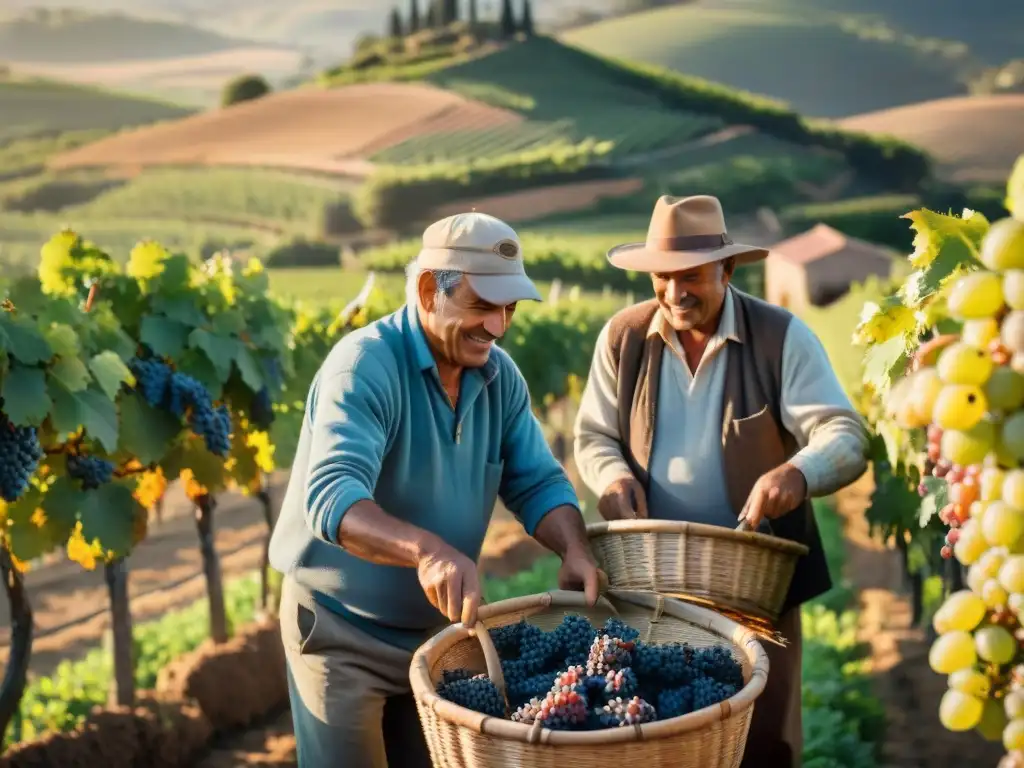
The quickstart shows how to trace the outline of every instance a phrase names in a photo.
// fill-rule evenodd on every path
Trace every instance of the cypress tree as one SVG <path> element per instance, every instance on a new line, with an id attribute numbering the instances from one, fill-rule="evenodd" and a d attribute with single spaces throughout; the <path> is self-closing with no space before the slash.
<path id="1" fill-rule="evenodd" d="M 389 37 L 396 39 L 403 37 L 403 31 L 402 22 L 399 10 L 396 8 L 392 8 L 389 18 Z"/>
<path id="2" fill-rule="evenodd" d="M 418 0 L 410 0 L 410 10 L 408 26 L 408 30 L 410 34 L 419 31 L 421 25 L 420 22 L 419 5 Z"/>
<path id="3" fill-rule="evenodd" d="M 522 32 L 528 37 L 534 36 L 534 25 L 532 17 L 532 11 L 531 0 L 523 0 L 523 6 L 519 29 Z"/>
<path id="4" fill-rule="evenodd" d="M 516 33 L 516 23 L 514 17 L 511 0 L 502 0 L 502 8 L 500 20 L 500 30 L 502 38 L 512 38 Z"/>

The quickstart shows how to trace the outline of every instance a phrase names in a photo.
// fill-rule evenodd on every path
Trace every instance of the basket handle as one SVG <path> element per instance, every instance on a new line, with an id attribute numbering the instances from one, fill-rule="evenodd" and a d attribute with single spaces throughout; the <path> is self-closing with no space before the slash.
<path id="1" fill-rule="evenodd" d="M 487 627 L 479 620 L 470 630 L 470 636 L 476 638 L 480 645 L 484 656 L 488 676 L 499 692 L 505 703 L 507 713 L 509 706 L 504 678 L 499 655 L 494 645 Z"/>

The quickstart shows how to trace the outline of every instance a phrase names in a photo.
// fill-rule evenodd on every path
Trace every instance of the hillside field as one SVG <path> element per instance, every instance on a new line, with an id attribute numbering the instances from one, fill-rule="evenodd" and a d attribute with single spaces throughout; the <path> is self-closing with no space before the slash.
<path id="1" fill-rule="evenodd" d="M 841 126 L 848 129 L 895 136 L 921 147 L 934 156 L 942 173 L 955 181 L 1001 183 L 1007 170 L 1024 151 L 1024 94 L 1001 95 L 951 98 L 910 105 L 856 116 L 840 121 Z"/>
<path id="2" fill-rule="evenodd" d="M 96 88 L 44 80 L 27 79 L 8 81 L 0 80 L 0 144 L 12 138 L 33 134 L 102 129 L 109 130 L 178 118 L 191 114 L 192 109 L 160 100 L 132 96 Z"/>
<path id="3" fill-rule="evenodd" d="M 901 43 L 867 39 L 844 27 L 836 17 L 808 8 L 798 11 L 781 3 L 700 2 L 649 11 L 600 22 L 565 33 L 562 38 L 569 43 L 600 54 L 654 64 L 782 101 L 798 112 L 817 117 L 839 117 L 963 93 L 965 89 L 957 80 L 957 67 L 939 56 L 927 56 Z"/>

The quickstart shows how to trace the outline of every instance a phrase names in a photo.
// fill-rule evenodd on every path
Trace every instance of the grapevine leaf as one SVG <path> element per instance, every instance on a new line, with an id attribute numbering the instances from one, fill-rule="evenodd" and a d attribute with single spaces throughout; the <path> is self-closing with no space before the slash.
<path id="1" fill-rule="evenodd" d="M 39 426 L 45 419 L 51 407 L 51 401 L 46 390 L 44 373 L 42 369 L 16 365 L 3 377 L 2 396 L 4 400 L 4 411 L 11 422 L 16 425 L 24 425 Z"/>
<path id="2" fill-rule="evenodd" d="M 874 345 L 867 350 L 864 357 L 864 381 L 879 391 L 884 391 L 888 389 L 894 377 L 899 375 L 909 360 L 907 337 L 898 335 L 880 344 Z"/>
<path id="3" fill-rule="evenodd" d="M 51 367 L 49 374 L 70 392 L 79 392 L 87 388 L 91 379 L 89 372 L 84 363 L 77 357 L 66 357 L 58 359 Z"/>
<path id="4" fill-rule="evenodd" d="M 235 360 L 243 382 L 254 392 L 258 392 L 264 385 L 263 377 L 258 363 L 247 348 L 243 345 L 239 344 L 237 353 Z"/>
<path id="5" fill-rule="evenodd" d="M 1015 163 L 1007 183 L 1007 194 L 1004 205 L 1016 219 L 1024 221 L 1024 155 L 1020 155 Z"/>
<path id="6" fill-rule="evenodd" d="M 10 550 L 19 560 L 28 561 L 35 559 L 53 550 L 58 543 L 51 535 L 52 530 L 45 523 L 45 518 L 37 514 L 35 504 L 30 504 L 22 499 L 16 504 L 9 506 L 7 515 L 8 525 L 5 532 Z"/>
<path id="7" fill-rule="evenodd" d="M 940 291 L 946 281 L 960 272 L 962 268 L 976 266 L 978 263 L 967 241 L 961 237 L 953 237 L 943 241 L 934 259 L 929 262 L 927 266 L 911 275 L 903 286 L 902 293 L 908 305 L 914 307 L 920 306 L 924 301 Z"/>
<path id="8" fill-rule="evenodd" d="M 223 389 L 223 385 L 218 377 L 218 373 L 213 364 L 205 354 L 196 350 L 188 350 L 175 362 L 178 371 L 195 379 L 205 386 L 210 393 L 212 399 L 216 400 L 220 398 Z"/>
<path id="9" fill-rule="evenodd" d="M 81 499 L 81 492 L 76 484 L 68 476 L 64 475 L 57 478 L 42 496 L 39 505 L 45 515 L 45 523 L 50 528 L 52 537 L 57 544 L 64 542 L 75 525 L 80 507 Z"/>
<path id="10" fill-rule="evenodd" d="M 126 274 L 138 280 L 147 280 L 159 276 L 164 270 L 164 263 L 170 254 L 159 244 L 149 239 L 138 243 L 133 247 L 126 265 Z"/>
<path id="11" fill-rule="evenodd" d="M 122 328 L 114 316 L 94 310 L 90 315 L 98 319 L 98 325 L 90 330 L 90 348 L 108 350 L 115 353 L 123 359 L 130 359 L 136 354 L 137 344 Z"/>
<path id="12" fill-rule="evenodd" d="M 188 334 L 188 327 L 180 322 L 158 315 L 148 315 L 142 319 L 140 331 L 140 341 L 151 349 L 156 355 L 173 359 L 179 357 L 184 350 Z"/>
<path id="13" fill-rule="evenodd" d="M 139 506 L 129 488 L 119 483 L 108 483 L 98 488 L 83 493 L 84 498 L 80 508 L 80 518 L 82 525 L 82 535 L 86 541 L 91 542 L 98 539 L 104 551 L 109 552 L 115 557 L 126 556 L 132 548 L 135 516 Z"/>
<path id="14" fill-rule="evenodd" d="M 165 457 L 161 464 L 165 475 L 170 478 L 177 477 L 186 469 L 191 470 L 196 481 L 213 493 L 225 487 L 226 481 L 224 463 L 223 459 L 209 452 L 200 438 L 192 438 L 177 446 Z"/>
<path id="15" fill-rule="evenodd" d="M 59 293 L 66 288 L 68 281 L 66 273 L 74 264 L 72 253 L 80 247 L 81 243 L 79 236 L 71 230 L 64 230 L 51 238 L 41 249 L 38 274 L 43 290 L 48 293 Z"/>
<path id="16" fill-rule="evenodd" d="M 134 376 L 119 356 L 115 353 L 108 350 L 93 356 L 89 362 L 89 369 L 95 377 L 97 382 L 105 394 L 112 400 L 116 399 L 122 385 L 126 383 L 130 385 L 134 385 Z"/>
<path id="17" fill-rule="evenodd" d="M 217 313 L 214 317 L 212 325 L 214 332 L 221 336 L 239 336 L 246 328 L 246 318 L 239 310 L 226 310 Z"/>
<path id="18" fill-rule="evenodd" d="M 948 484 L 944 479 L 929 476 L 922 479 L 922 483 L 926 489 L 927 493 L 921 503 L 919 511 L 919 527 L 926 527 L 933 517 L 944 507 L 949 503 L 949 493 Z"/>
<path id="19" fill-rule="evenodd" d="M 113 401 L 94 389 L 88 389 L 72 395 L 77 399 L 81 410 L 82 424 L 88 434 L 99 442 L 108 453 L 115 452 L 118 441 L 118 420 L 117 409 Z"/>
<path id="20" fill-rule="evenodd" d="M 50 417 L 52 427 L 62 441 L 66 435 L 73 433 L 82 425 L 82 410 L 79 402 L 72 393 L 56 380 L 51 374 L 48 378 L 47 385 L 47 391 L 53 403 Z"/>
<path id="21" fill-rule="evenodd" d="M 191 264 L 187 256 L 177 254 L 167 257 L 163 262 L 163 269 L 160 275 L 153 280 L 154 285 L 158 293 L 162 295 L 180 294 L 188 291 L 191 283 Z"/>
<path id="22" fill-rule="evenodd" d="M 120 434 L 119 449 L 137 458 L 140 463 L 147 466 L 163 459 L 174 439 L 182 430 L 181 422 L 171 414 L 161 409 L 154 408 L 147 403 L 137 393 L 128 393 L 120 400 Z"/>
<path id="23" fill-rule="evenodd" d="M 244 489 L 251 487 L 254 480 L 260 476 L 260 467 L 257 461 L 257 454 L 258 446 L 250 445 L 246 434 L 240 429 L 236 428 L 231 436 L 230 468 L 231 478 L 238 486 Z"/>
<path id="24" fill-rule="evenodd" d="M 9 313 L 0 312 L 0 328 L 8 338 L 6 346 L 11 356 L 25 365 L 33 365 L 47 361 L 54 355 L 50 346 L 34 325 L 28 320 L 21 316 L 13 316 Z"/>
<path id="25" fill-rule="evenodd" d="M 237 356 L 241 343 L 238 339 L 227 337 L 217 336 L 203 329 L 195 329 L 189 336 L 189 346 L 202 350 L 213 365 L 217 375 L 218 382 L 222 384 L 229 378 L 233 362 Z"/>
<path id="26" fill-rule="evenodd" d="M 905 214 L 902 218 L 908 219 L 915 232 L 913 243 L 915 250 L 910 259 L 913 266 L 919 268 L 926 267 L 939 256 L 947 242 L 957 240 L 971 244 L 976 249 L 988 228 L 988 221 L 982 214 L 974 212 L 965 218 L 939 213 L 926 209 L 921 209 Z"/>
<path id="27" fill-rule="evenodd" d="M 889 464 L 894 466 L 898 463 L 901 451 L 900 450 L 902 443 L 902 431 L 898 425 L 891 421 L 881 421 L 876 426 L 876 431 L 881 438 L 885 447 L 886 455 L 886 459 Z"/>
<path id="28" fill-rule="evenodd" d="M 77 357 L 80 351 L 80 345 L 77 333 L 71 326 L 63 323 L 54 323 L 44 331 L 44 336 L 52 351 L 55 355 L 63 357 Z"/>
<path id="29" fill-rule="evenodd" d="M 164 315 L 168 318 L 192 328 L 200 326 L 206 322 L 206 318 L 195 303 L 194 298 L 168 298 L 160 296 L 154 298 L 152 307 L 154 311 Z"/>

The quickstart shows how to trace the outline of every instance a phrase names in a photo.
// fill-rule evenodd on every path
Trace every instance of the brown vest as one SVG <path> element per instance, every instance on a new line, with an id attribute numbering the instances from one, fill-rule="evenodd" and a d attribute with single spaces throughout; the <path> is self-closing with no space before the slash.
<path id="1" fill-rule="evenodd" d="M 781 391 L 783 344 L 791 315 L 788 311 L 732 288 L 737 337 L 742 343 L 728 341 L 728 359 L 723 397 L 722 443 L 727 486 L 733 512 L 738 517 L 754 484 L 762 474 L 786 462 L 797 450 L 796 440 L 781 424 Z M 617 391 L 620 438 L 625 459 L 645 490 L 649 487 L 648 467 L 653 443 L 660 371 L 665 343 L 660 333 L 647 333 L 659 306 L 654 299 L 621 310 L 611 319 L 608 341 L 617 373 Z M 770 524 L 775 535 L 809 546 L 810 553 L 799 560 L 784 608 L 794 607 L 831 589 L 831 580 L 810 501 Z"/>

